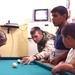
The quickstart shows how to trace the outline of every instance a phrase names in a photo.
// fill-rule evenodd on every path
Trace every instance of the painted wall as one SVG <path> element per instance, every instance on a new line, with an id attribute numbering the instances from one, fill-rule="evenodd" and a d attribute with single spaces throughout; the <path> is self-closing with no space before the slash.
<path id="1" fill-rule="evenodd" d="M 2 27 L 2 28 L 6 33 L 7 37 L 7 41 L 6 45 L 5 45 L 0 48 L 0 52 L 1 56 L 5 57 L 4 56 L 10 57 L 8 56 L 12 57 L 13 56 L 24 56 L 28 55 L 28 45 L 27 34 L 28 32 L 27 25 L 23 25 L 25 26 L 20 26 L 20 28 L 11 28 L 8 34 L 7 32 L 7 28 L 6 27 Z"/>

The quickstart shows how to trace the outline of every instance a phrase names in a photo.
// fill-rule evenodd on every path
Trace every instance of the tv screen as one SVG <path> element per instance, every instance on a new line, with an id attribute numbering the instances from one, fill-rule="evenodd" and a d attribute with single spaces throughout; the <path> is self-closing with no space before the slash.
<path id="1" fill-rule="evenodd" d="M 34 21 L 48 21 L 48 9 L 35 9 L 34 12 Z"/>

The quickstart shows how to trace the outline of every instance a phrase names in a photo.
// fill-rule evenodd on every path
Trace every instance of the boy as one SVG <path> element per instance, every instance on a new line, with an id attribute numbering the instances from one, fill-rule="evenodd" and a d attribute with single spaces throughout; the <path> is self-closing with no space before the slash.
<path id="1" fill-rule="evenodd" d="M 65 71 L 69 72 L 75 75 L 75 68 L 74 70 L 75 66 L 75 23 L 70 23 L 65 26 L 63 28 L 61 34 L 62 32 L 61 36 L 62 34 L 62 39 L 64 44 L 67 48 L 71 48 L 68 54 L 67 58 L 65 62 L 61 62 L 56 66 L 52 69 L 52 71 L 53 75 L 56 75 L 56 72 Z"/>

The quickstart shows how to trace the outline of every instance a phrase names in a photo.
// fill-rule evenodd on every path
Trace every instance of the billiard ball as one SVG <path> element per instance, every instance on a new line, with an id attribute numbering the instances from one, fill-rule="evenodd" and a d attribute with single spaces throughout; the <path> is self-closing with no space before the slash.
<path id="1" fill-rule="evenodd" d="M 19 63 L 21 63 L 21 60 L 19 59 L 16 61 Z"/>
<path id="2" fill-rule="evenodd" d="M 17 67 L 17 63 L 13 63 L 12 65 L 14 69 L 15 68 Z"/>

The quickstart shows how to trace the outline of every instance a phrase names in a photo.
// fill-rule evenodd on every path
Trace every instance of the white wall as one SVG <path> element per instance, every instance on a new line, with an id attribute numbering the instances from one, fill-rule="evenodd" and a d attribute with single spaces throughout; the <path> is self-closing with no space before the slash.
<path id="1" fill-rule="evenodd" d="M 28 55 L 31 56 L 37 53 L 38 53 L 37 46 L 36 42 L 35 44 L 34 41 L 32 39 L 28 39 Z"/>
<path id="2" fill-rule="evenodd" d="M 0 15 L 0 24 L 4 24 L 5 23 L 9 20 L 11 20 L 11 22 L 14 22 L 19 23 L 20 26 L 23 22 L 23 24 L 27 22 L 28 24 L 28 22 L 32 22 L 33 20 L 32 21 L 33 17 L 33 11 L 34 9 L 38 9 L 41 8 L 39 9 L 43 8 L 47 8 L 51 10 L 52 8 L 58 5 L 62 5 L 66 6 L 66 0 L 0 0 L 0 12 L 1 10 Z"/>
<path id="3" fill-rule="evenodd" d="M 73 18 L 75 19 L 75 7 L 74 9 L 75 4 L 75 0 L 71 0 L 70 2 L 70 6 L 71 14 L 71 23 Z"/>

